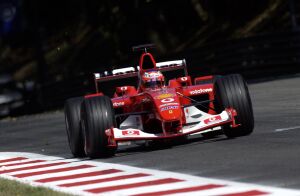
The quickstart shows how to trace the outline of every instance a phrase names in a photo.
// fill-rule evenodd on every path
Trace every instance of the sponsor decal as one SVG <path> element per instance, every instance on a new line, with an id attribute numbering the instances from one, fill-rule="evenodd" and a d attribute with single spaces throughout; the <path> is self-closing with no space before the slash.
<path id="1" fill-rule="evenodd" d="M 114 102 L 113 105 L 114 107 L 123 106 L 125 105 L 125 102 Z"/>
<path id="2" fill-rule="evenodd" d="M 140 135 L 140 132 L 137 130 L 123 130 L 122 133 L 123 136 L 136 136 Z"/>
<path id="3" fill-rule="evenodd" d="M 149 78 L 156 78 L 161 76 L 163 75 L 159 72 L 154 71 L 152 72 L 146 72 L 144 73 L 144 77 Z"/>
<path id="4" fill-rule="evenodd" d="M 165 107 L 163 107 L 159 110 L 163 111 L 170 110 L 178 109 L 180 107 L 178 106 L 169 106 Z"/>
<path id="5" fill-rule="evenodd" d="M 119 88 L 123 91 L 126 91 L 127 90 L 127 86 L 126 86 Z"/>
<path id="6" fill-rule="evenodd" d="M 206 89 L 198 89 L 191 91 L 190 92 L 191 95 L 195 95 L 200 94 L 212 92 L 212 88 L 208 88 Z"/>
<path id="7" fill-rule="evenodd" d="M 187 82 L 187 77 L 181 77 L 181 81 L 185 82 L 186 80 Z"/>
<path id="8" fill-rule="evenodd" d="M 212 117 L 211 117 L 207 119 L 204 120 L 205 125 L 206 124 L 210 124 L 215 123 L 222 120 L 222 119 L 220 115 Z"/>
<path id="9" fill-rule="evenodd" d="M 161 100 L 162 103 L 167 103 L 172 102 L 176 99 L 172 98 L 166 98 Z"/>
<path id="10" fill-rule="evenodd" d="M 158 107 L 164 107 L 172 105 L 178 105 L 180 104 L 175 102 L 173 103 L 168 103 L 162 104 Z"/>
<path id="11" fill-rule="evenodd" d="M 174 95 L 169 93 L 165 93 L 167 94 L 162 94 L 155 97 L 155 99 L 163 99 L 167 98 L 174 97 Z"/>

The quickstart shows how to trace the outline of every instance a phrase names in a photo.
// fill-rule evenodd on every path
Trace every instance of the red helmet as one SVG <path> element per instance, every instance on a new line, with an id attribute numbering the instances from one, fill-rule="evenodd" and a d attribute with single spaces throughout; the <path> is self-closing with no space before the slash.
<path id="1" fill-rule="evenodd" d="M 147 71 L 142 75 L 142 79 L 141 83 L 143 88 L 152 88 L 152 89 L 156 88 L 160 88 L 164 86 L 164 78 L 163 74 L 159 71 Z"/>

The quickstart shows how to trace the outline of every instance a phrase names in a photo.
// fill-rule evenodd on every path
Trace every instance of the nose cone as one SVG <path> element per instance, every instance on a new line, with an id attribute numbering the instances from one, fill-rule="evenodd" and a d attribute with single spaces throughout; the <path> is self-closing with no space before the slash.
<path id="1" fill-rule="evenodd" d="M 181 119 L 182 115 L 182 111 L 181 109 L 179 100 L 177 96 L 173 94 L 162 94 L 155 97 L 155 103 L 157 110 L 161 117 L 163 121 L 170 121 L 177 120 Z"/>
<path id="2" fill-rule="evenodd" d="M 163 107 L 160 108 L 160 113 L 162 120 L 169 121 L 179 120 L 181 117 L 181 112 L 182 112 L 179 106 L 179 103 L 178 105 L 174 105 Z"/>

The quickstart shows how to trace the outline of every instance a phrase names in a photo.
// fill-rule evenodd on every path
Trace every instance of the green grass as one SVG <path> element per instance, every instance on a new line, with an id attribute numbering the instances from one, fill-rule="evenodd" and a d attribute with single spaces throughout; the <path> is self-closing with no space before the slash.
<path id="1" fill-rule="evenodd" d="M 0 196 L 70 196 L 69 194 L 61 193 L 62 192 L 57 192 L 47 188 L 39 187 L 32 187 L 32 186 L 17 182 L 12 180 L 2 179 L 0 177 Z"/>

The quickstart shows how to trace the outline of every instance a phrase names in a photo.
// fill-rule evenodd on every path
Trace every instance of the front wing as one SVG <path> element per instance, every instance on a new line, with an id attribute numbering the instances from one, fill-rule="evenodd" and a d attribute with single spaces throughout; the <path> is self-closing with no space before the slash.
<path id="1" fill-rule="evenodd" d="M 192 134 L 197 133 L 202 133 L 212 131 L 217 127 L 227 124 L 234 128 L 234 127 L 240 126 L 235 123 L 235 116 L 237 115 L 235 110 L 231 108 L 226 108 L 222 113 L 215 115 L 209 115 L 204 119 L 197 123 L 192 125 L 185 126 L 177 133 L 164 133 L 154 134 L 143 132 L 142 130 L 138 129 L 129 128 L 125 129 L 114 128 L 108 129 L 105 132 L 109 139 L 109 145 L 114 146 L 116 141 L 121 141 L 144 140 L 148 140 L 165 139 L 183 136 Z"/>

